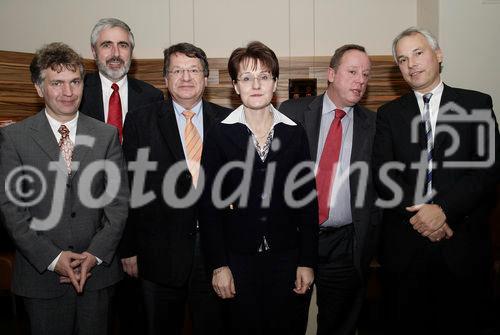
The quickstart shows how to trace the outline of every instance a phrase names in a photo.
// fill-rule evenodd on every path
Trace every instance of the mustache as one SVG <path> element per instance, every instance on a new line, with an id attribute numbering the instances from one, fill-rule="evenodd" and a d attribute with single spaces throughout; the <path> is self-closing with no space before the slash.
<path id="1" fill-rule="evenodd" d="M 113 57 L 111 58 L 107 60 L 106 59 L 106 64 L 109 64 L 111 62 L 117 62 L 117 61 L 121 63 L 122 64 L 126 63 L 119 57 Z"/>

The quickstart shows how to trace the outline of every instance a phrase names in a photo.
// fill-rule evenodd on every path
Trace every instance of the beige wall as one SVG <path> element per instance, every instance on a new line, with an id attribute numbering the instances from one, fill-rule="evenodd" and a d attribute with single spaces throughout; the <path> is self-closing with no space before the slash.
<path id="1" fill-rule="evenodd" d="M 439 17 L 439 29 L 440 43 L 444 53 L 444 59 L 443 78 L 449 85 L 481 91 L 492 95 L 497 118 L 500 119 L 500 11 L 500 0 L 440 0 Z"/>
<path id="2" fill-rule="evenodd" d="M 408 26 L 416 24 L 417 0 L 209 0 L 110 0 L 106 1 L 90 0 L 73 0 L 69 1 L 51 0 L 0 0 L 0 50 L 32 52 L 43 44 L 54 41 L 67 42 L 85 57 L 90 57 L 89 36 L 91 28 L 100 17 L 119 17 L 130 25 L 136 37 L 135 58 L 161 58 L 163 49 L 173 43 L 181 41 L 193 42 L 203 48 L 210 57 L 228 57 L 232 50 L 252 40 L 260 40 L 269 45 L 280 56 L 330 56 L 334 49 L 344 43 L 353 42 L 365 45 L 371 54 L 389 54 L 391 41 L 395 33 Z"/>

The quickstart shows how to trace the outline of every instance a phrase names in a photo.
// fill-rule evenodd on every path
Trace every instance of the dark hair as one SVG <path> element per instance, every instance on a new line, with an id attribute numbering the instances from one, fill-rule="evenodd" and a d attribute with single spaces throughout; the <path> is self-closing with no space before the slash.
<path id="1" fill-rule="evenodd" d="M 330 61 L 330 68 L 334 69 L 336 70 L 340 64 L 342 58 L 344 54 L 348 51 L 353 50 L 357 50 L 366 53 L 366 51 L 364 47 L 356 44 L 346 44 L 336 49 Z"/>
<path id="2" fill-rule="evenodd" d="M 238 48 L 233 51 L 228 62 L 228 68 L 229 74 L 233 82 L 237 80 L 239 68 L 240 64 L 247 62 L 253 62 L 255 68 L 257 64 L 259 60 L 263 67 L 268 68 L 275 80 L 279 77 L 279 62 L 274 52 L 269 47 L 258 41 L 251 42 L 245 47 Z"/>
<path id="3" fill-rule="evenodd" d="M 185 55 L 191 58 L 197 58 L 200 60 L 203 67 L 204 77 L 209 77 L 209 66 L 206 54 L 202 49 L 195 46 L 189 43 L 178 43 L 167 48 L 163 51 L 164 55 L 164 59 L 163 76 L 166 77 L 170 64 L 170 56 L 176 53 L 180 53 Z"/>
<path id="4" fill-rule="evenodd" d="M 30 65 L 31 80 L 35 84 L 40 85 L 43 81 L 42 71 L 50 67 L 54 71 L 58 72 L 62 71 L 63 67 L 68 70 L 75 72 L 79 69 L 82 80 L 84 76 L 84 67 L 82 58 L 72 49 L 66 44 L 59 42 L 55 42 L 46 45 L 36 51 L 35 55 Z"/>

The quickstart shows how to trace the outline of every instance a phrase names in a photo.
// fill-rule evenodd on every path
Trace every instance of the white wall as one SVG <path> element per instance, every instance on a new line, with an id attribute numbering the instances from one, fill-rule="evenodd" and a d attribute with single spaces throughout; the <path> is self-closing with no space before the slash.
<path id="1" fill-rule="evenodd" d="M 110 0 L 106 1 L 92 0 L 72 0 L 68 1 L 52 0 L 0 0 L 0 50 L 32 52 L 45 43 L 56 41 L 66 42 L 87 58 L 91 57 L 89 38 L 91 28 L 100 17 L 118 17 L 130 25 L 136 37 L 135 58 L 161 58 L 163 49 L 171 44 L 182 41 L 192 42 L 203 48 L 209 57 L 228 57 L 232 50 L 252 40 L 260 40 L 267 44 L 280 56 L 329 56 L 341 44 L 353 42 L 365 45 L 372 55 L 390 54 L 390 42 L 398 31 L 416 23 L 417 0 L 196 0 Z"/>
<path id="2" fill-rule="evenodd" d="M 443 79 L 448 85 L 471 89 L 478 90 L 492 95 L 497 118 L 500 119 L 500 1 L 484 0 L 439 0 L 439 29 L 440 43 L 444 53 Z"/>

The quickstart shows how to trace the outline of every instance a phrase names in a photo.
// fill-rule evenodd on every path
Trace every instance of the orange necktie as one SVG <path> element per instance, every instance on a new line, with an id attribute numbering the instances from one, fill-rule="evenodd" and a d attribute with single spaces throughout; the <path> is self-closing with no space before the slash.
<path id="1" fill-rule="evenodd" d="M 202 152 L 202 141 L 200 136 L 196 128 L 192 122 L 192 117 L 196 114 L 188 109 L 182 113 L 186 119 L 186 124 L 184 134 L 185 147 L 187 156 L 187 162 L 188 168 L 192 176 L 193 185 L 196 187 L 198 179 L 199 173 L 201 156 Z"/>

